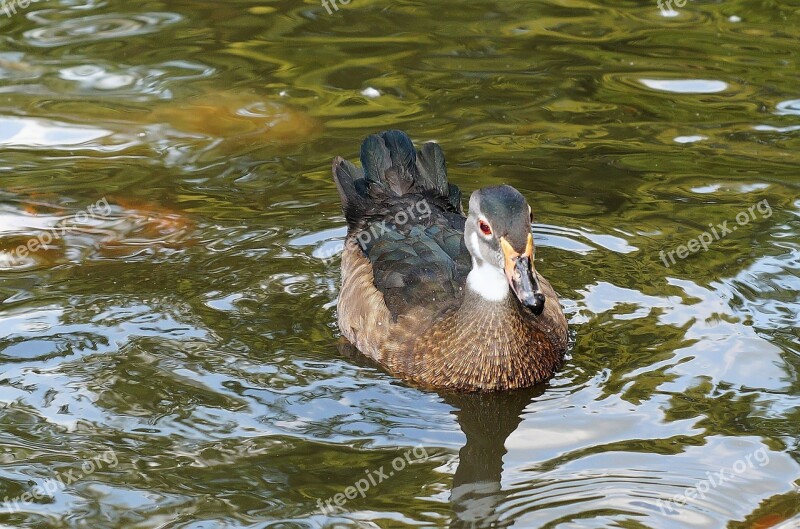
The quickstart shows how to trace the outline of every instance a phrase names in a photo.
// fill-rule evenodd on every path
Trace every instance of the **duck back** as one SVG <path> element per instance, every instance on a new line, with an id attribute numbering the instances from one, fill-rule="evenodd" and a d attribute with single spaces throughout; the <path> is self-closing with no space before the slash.
<path id="1" fill-rule="evenodd" d="M 339 190 L 348 227 L 349 251 L 360 251 L 371 264 L 375 287 L 383 294 L 386 305 L 394 319 L 415 306 L 440 302 L 457 303 L 463 295 L 463 286 L 471 265 L 469 254 L 463 242 L 464 220 L 460 189 L 448 182 L 443 151 L 436 143 L 426 143 L 419 152 L 415 150 L 409 137 L 401 131 L 389 131 L 367 137 L 361 147 L 361 169 L 338 156 L 333 163 L 333 174 Z M 348 275 L 343 267 L 343 278 Z"/>

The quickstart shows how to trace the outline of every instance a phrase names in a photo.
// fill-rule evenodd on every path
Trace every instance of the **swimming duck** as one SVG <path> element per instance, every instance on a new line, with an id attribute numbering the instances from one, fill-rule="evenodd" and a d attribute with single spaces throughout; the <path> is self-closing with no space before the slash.
<path id="1" fill-rule="evenodd" d="M 405 132 L 393 130 L 366 137 L 361 147 L 361 169 L 339 156 L 333 160 L 333 172 L 348 227 L 342 259 L 342 284 L 337 306 L 338 324 L 343 336 L 366 355 L 384 366 L 395 375 L 427 387 L 468 391 L 499 391 L 530 386 L 550 378 L 560 366 L 568 343 L 567 324 L 554 289 L 534 268 L 534 243 L 531 231 L 532 211 L 520 192 L 508 185 L 483 188 L 471 193 L 468 216 L 463 213 L 460 188 L 448 182 L 444 155 L 437 143 L 425 143 L 418 152 Z"/>

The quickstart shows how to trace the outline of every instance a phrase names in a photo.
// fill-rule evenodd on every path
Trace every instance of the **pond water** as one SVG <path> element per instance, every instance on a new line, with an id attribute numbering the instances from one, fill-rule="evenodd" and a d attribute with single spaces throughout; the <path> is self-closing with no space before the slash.
<path id="1" fill-rule="evenodd" d="M 544 1 L 538 2 L 363 0 L 346 2 L 244 0 L 202 1 L 5 0 L 0 18 L 0 527 L 165 529 L 349 527 L 696 528 L 800 528 L 800 277 L 800 11 L 794 2 L 746 1 Z M 405 129 L 417 142 L 436 140 L 448 156 L 450 179 L 465 191 L 505 182 L 520 189 L 534 208 L 538 267 L 560 294 L 574 340 L 563 370 L 542 387 L 500 395 L 457 395 L 421 390 L 393 378 L 340 343 L 334 320 L 344 222 L 329 167 L 335 154 L 355 160 L 364 135 L 389 128 Z"/>

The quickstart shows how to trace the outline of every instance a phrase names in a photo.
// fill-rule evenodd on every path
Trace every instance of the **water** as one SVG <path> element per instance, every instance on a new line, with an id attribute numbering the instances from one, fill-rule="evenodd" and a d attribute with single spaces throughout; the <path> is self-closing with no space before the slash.
<path id="1" fill-rule="evenodd" d="M 51 1 L 0 14 L 0 300 L 0 521 L 2 527 L 79 528 L 519 527 L 524 528 L 800 528 L 800 336 L 798 329 L 800 248 L 798 6 L 771 2 L 690 2 L 661 11 L 655 2 L 351 1 L 330 14 L 316 1 Z M 329 164 L 335 154 L 355 160 L 362 137 L 387 127 L 407 130 L 416 141 L 438 140 L 448 156 L 451 179 L 467 193 L 480 186 L 508 182 L 523 191 L 535 211 L 538 267 L 560 293 L 575 341 L 563 370 L 545 386 L 505 395 L 469 396 L 422 391 L 394 379 L 340 343 L 334 321 L 339 274 L 337 252 L 345 230 Z M 31 240 L 47 247 L 19 253 Z"/>

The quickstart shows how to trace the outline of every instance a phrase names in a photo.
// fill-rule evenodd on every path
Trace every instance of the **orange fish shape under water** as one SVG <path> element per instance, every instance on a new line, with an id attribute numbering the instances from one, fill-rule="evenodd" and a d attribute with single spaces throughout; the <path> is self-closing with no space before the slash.
<path id="1" fill-rule="evenodd" d="M 3 212 L 8 218 L 5 226 L 0 226 L 0 251 L 3 255 L 2 267 L 52 266 L 65 260 L 84 259 L 126 259 L 145 252 L 152 254 L 161 250 L 179 251 L 195 243 L 191 235 L 195 228 L 195 222 L 181 211 L 152 203 L 127 199 L 103 198 L 83 210 L 73 210 L 58 205 L 54 197 L 32 191 L 15 207 Z"/>
<path id="2" fill-rule="evenodd" d="M 166 125 L 176 130 L 193 134 L 199 134 L 231 141 L 261 143 L 296 144 L 302 143 L 322 129 L 321 124 L 315 119 L 301 111 L 285 105 L 249 94 L 232 94 L 228 92 L 211 92 L 179 102 L 173 102 L 158 106 L 147 117 L 147 121 Z"/>

